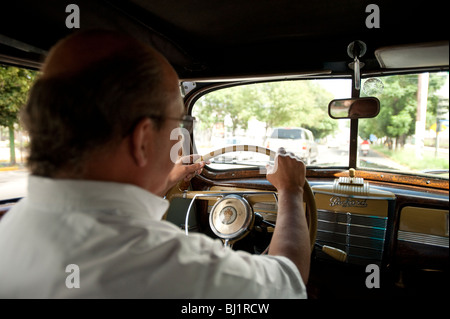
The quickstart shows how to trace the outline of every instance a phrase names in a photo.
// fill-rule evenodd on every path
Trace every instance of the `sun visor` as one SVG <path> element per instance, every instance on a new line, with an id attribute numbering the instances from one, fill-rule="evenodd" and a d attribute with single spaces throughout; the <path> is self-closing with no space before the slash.
<path id="1" fill-rule="evenodd" d="M 394 68 L 428 67 L 445 66 L 449 65 L 449 41 L 441 41 L 439 42 L 434 42 L 415 44 L 396 46 L 383 47 L 375 51 L 375 55 L 381 67 L 389 69 Z"/>

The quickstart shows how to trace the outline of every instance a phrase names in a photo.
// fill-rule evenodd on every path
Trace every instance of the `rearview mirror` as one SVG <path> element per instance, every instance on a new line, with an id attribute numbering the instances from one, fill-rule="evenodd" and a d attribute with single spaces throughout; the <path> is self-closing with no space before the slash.
<path id="1" fill-rule="evenodd" d="M 380 103 L 378 99 L 374 97 L 365 97 L 361 98 L 341 99 L 332 100 L 329 104 L 328 108 L 328 112 L 330 117 L 336 119 L 351 119 L 368 118 L 372 118 L 377 116 L 380 110 Z"/>

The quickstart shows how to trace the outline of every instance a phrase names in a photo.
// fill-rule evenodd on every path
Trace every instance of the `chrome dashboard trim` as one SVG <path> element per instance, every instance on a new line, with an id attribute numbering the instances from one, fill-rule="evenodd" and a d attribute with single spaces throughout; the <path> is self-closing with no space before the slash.
<path id="1" fill-rule="evenodd" d="M 449 248 L 449 237 L 439 236 L 427 234 L 419 233 L 404 231 L 399 230 L 398 233 L 397 239 L 400 241 L 410 242 L 414 243 L 441 247 L 445 248 Z"/>

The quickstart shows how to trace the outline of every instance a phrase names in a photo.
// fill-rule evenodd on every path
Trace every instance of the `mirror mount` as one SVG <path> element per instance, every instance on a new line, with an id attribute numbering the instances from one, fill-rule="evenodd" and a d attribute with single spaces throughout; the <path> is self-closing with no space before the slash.
<path id="1" fill-rule="evenodd" d="M 363 41 L 358 40 L 350 43 L 347 48 L 347 53 L 349 57 L 353 59 L 353 62 L 349 63 L 349 68 L 354 69 L 354 88 L 359 91 L 361 86 L 361 68 L 364 67 L 364 63 L 360 62 L 359 58 L 365 54 L 367 50 L 367 46 Z"/>

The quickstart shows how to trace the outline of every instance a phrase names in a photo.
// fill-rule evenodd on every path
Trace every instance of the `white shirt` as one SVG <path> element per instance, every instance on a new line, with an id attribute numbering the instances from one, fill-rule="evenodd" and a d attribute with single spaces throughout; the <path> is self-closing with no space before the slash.
<path id="1" fill-rule="evenodd" d="M 22 200 L 5 215 L 0 223 L 0 298 L 306 298 L 306 289 L 298 270 L 288 258 L 256 255 L 224 248 L 220 240 L 214 240 L 204 235 L 192 233 L 188 235 L 171 223 L 161 219 L 169 205 L 167 201 L 136 186 L 125 184 L 92 181 L 58 180 L 30 176 L 28 197 Z"/>

